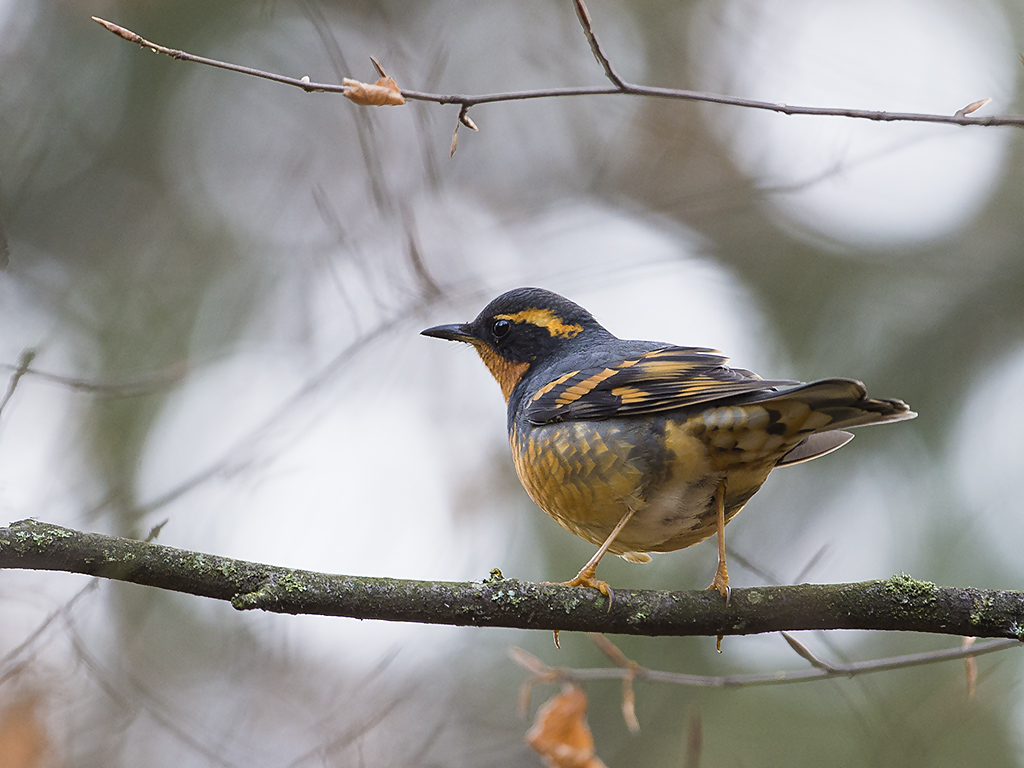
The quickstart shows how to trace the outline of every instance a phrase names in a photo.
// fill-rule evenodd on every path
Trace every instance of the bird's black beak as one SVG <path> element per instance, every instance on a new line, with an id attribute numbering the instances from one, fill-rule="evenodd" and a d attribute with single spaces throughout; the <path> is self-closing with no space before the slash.
<path id="1" fill-rule="evenodd" d="M 473 341 L 475 337 L 467 331 L 467 324 L 450 324 L 448 325 L 441 325 L 422 330 L 420 335 L 454 341 L 466 342 L 468 343 Z"/>

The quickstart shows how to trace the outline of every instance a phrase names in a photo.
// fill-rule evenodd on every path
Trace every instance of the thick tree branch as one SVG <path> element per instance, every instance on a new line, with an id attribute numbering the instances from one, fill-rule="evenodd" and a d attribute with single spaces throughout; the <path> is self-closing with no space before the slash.
<path id="1" fill-rule="evenodd" d="M 643 635 L 731 635 L 805 629 L 864 629 L 910 631 L 981 637 L 1024 638 L 1024 592 L 941 587 L 902 575 L 885 580 L 851 584 L 768 587 L 734 589 L 729 607 L 714 590 L 666 592 L 617 589 L 613 606 L 595 590 L 523 582 L 494 575 L 481 583 L 431 582 L 324 574 L 219 557 L 135 540 L 81 532 L 33 520 L 24 520 L 0 529 L 0 568 L 74 572 L 228 601 L 240 610 L 257 609 L 278 613 L 327 615 L 417 623 L 583 631 Z"/>

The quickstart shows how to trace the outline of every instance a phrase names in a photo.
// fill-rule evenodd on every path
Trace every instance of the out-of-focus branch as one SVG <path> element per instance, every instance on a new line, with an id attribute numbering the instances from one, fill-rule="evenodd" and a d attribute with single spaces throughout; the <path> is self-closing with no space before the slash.
<path id="1" fill-rule="evenodd" d="M 12 375 L 9 380 L 6 392 L 0 400 L 0 415 L 13 396 L 21 379 L 29 372 L 31 363 L 35 357 L 36 353 L 35 349 L 25 349 L 20 357 L 18 365 L 12 369 Z"/>
<path id="2" fill-rule="evenodd" d="M 26 350 L 22 355 L 17 366 L 0 362 L 0 373 L 7 371 L 12 373 L 6 396 L 0 402 L 0 413 L 6 405 L 15 388 L 23 377 L 28 376 L 64 387 L 73 391 L 111 398 L 126 398 L 143 396 L 167 389 L 183 380 L 189 370 L 187 363 L 178 363 L 150 374 L 132 377 L 126 376 L 123 381 L 102 382 L 51 373 L 32 368 L 29 364 L 34 358 L 35 354 L 34 350 Z"/>
<path id="3" fill-rule="evenodd" d="M 597 590 L 523 582 L 495 575 L 482 582 L 432 582 L 324 574 L 225 558 L 152 543 L 79 531 L 26 519 L 0 529 L 0 568 L 75 572 L 232 602 L 238 610 L 256 609 L 279 613 L 328 615 L 418 623 L 650 635 L 733 635 L 804 629 L 873 629 L 1021 639 L 1024 634 L 1024 592 L 941 587 L 902 575 L 885 580 L 850 584 L 782 586 L 734 589 L 728 607 L 714 590 L 670 592 L 616 589 L 612 606 Z"/>
<path id="4" fill-rule="evenodd" d="M 1024 127 L 1024 116 L 992 116 L 976 117 L 972 114 L 985 100 L 976 101 L 951 115 L 867 110 L 833 107 L 804 106 L 762 101 L 693 90 L 645 86 L 627 82 L 618 75 L 598 44 L 583 0 L 573 0 L 592 51 L 611 82 L 611 86 L 568 87 L 481 94 L 442 94 L 423 92 L 402 88 L 397 90 L 404 99 L 462 106 L 460 114 L 463 118 L 470 107 L 490 103 L 576 96 L 626 95 L 706 102 L 774 112 L 790 115 L 835 116 L 886 122 L 918 122 L 959 125 Z M 121 38 L 172 58 L 201 64 L 297 87 L 308 92 L 351 93 L 352 85 L 311 82 L 308 77 L 295 78 L 200 56 L 154 43 L 123 27 L 97 17 L 92 19 Z"/>
<path id="5" fill-rule="evenodd" d="M 626 680 L 639 680 L 695 687 L 722 688 L 784 685 L 825 679 L 846 678 L 872 673 L 890 671 L 960 659 L 973 659 L 974 657 L 1021 646 L 1020 640 L 988 640 L 974 645 L 846 663 L 830 663 L 822 667 L 812 663 L 812 668 L 719 676 L 698 675 L 647 668 L 629 660 L 625 663 L 617 662 L 617 667 L 576 668 L 552 666 L 520 648 L 512 648 L 510 654 L 514 662 L 530 673 L 531 677 L 524 685 L 531 686 L 540 683 L 565 682 L 581 683 L 587 681 L 619 679 Z"/>

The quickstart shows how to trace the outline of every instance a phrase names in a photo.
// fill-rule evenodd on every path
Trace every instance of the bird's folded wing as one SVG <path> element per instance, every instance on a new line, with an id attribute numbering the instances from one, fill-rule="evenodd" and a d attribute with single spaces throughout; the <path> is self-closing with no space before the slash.
<path id="1" fill-rule="evenodd" d="M 527 419 L 533 424 L 586 419 L 599 419 L 664 411 L 706 403 L 752 392 L 770 391 L 777 386 L 796 384 L 791 381 L 765 381 L 748 371 L 725 367 L 727 359 L 715 350 L 689 347 L 666 347 L 600 366 L 569 372 L 543 385 L 527 402 Z"/>

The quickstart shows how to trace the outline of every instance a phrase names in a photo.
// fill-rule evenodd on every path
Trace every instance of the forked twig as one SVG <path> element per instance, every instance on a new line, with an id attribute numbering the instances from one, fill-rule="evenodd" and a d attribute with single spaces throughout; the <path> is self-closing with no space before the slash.
<path id="1" fill-rule="evenodd" d="M 592 22 L 589 12 L 583 0 L 573 0 L 576 13 L 595 58 L 604 70 L 607 78 L 621 90 L 628 89 L 629 85 L 615 72 L 609 60 L 602 50 L 593 29 Z"/>
<path id="2" fill-rule="evenodd" d="M 12 375 L 8 383 L 7 389 L 4 395 L 0 400 L 0 415 L 13 396 L 21 379 L 29 372 L 31 363 L 34 359 L 37 352 L 33 349 L 27 349 L 22 352 L 17 366 L 12 368 Z"/>
<path id="3" fill-rule="evenodd" d="M 512 659 L 534 676 L 527 684 L 570 681 L 575 682 L 628 678 L 696 687 L 716 688 L 779 685 L 842 677 L 854 677 L 859 675 L 905 668 L 983 655 L 1023 645 L 1020 641 L 1009 639 L 998 639 L 954 648 L 841 664 L 827 664 L 818 660 L 810 661 L 812 668 L 801 670 L 781 670 L 776 672 L 719 676 L 694 675 L 650 669 L 630 661 L 629 665 L 604 668 L 574 668 L 550 666 L 520 648 L 513 649 Z"/>
<path id="4" fill-rule="evenodd" d="M 912 122 L 959 125 L 1024 127 L 1024 116 L 995 116 L 975 117 L 969 109 L 980 102 L 974 102 L 955 114 L 949 115 L 793 105 L 742 98 L 692 90 L 646 86 L 627 83 L 618 76 L 598 44 L 583 0 L 574 0 L 585 33 L 595 56 L 602 65 L 613 86 L 567 87 L 479 94 L 438 94 L 399 88 L 403 99 L 463 106 L 463 115 L 469 107 L 490 103 L 576 96 L 627 95 L 713 103 L 774 112 L 787 115 L 834 116 L 885 122 Z M 200 56 L 154 43 L 132 31 L 98 17 L 91 18 L 121 38 L 170 57 L 265 79 L 299 88 L 307 92 L 347 93 L 350 85 L 312 82 L 309 77 L 295 78 Z"/>

